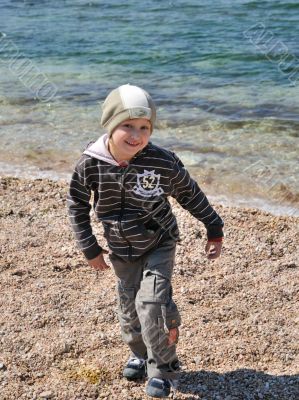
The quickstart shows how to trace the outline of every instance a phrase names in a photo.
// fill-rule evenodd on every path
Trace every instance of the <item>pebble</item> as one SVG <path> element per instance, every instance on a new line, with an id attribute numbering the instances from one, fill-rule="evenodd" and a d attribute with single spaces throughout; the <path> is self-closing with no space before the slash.
<path id="1" fill-rule="evenodd" d="M 0 362 L 0 370 L 4 371 L 8 369 L 7 368 L 5 364 Z"/>
<path id="2" fill-rule="evenodd" d="M 41 398 L 46 399 L 51 399 L 53 397 L 53 393 L 50 391 L 45 391 L 39 394 L 40 399 Z"/>
<path id="3" fill-rule="evenodd" d="M 68 353 L 70 352 L 72 348 L 72 344 L 67 342 L 65 342 L 64 345 L 63 349 L 63 353 Z"/>

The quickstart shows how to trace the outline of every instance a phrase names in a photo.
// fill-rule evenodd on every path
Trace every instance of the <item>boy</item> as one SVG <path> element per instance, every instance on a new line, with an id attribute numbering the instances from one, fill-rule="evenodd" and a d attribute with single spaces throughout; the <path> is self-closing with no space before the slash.
<path id="1" fill-rule="evenodd" d="M 70 185 L 68 200 L 69 214 L 78 244 L 88 261 L 89 265 L 98 270 L 104 270 L 109 268 L 102 255 L 109 252 L 101 248 L 92 232 L 89 215 L 91 207 L 90 202 L 91 192 L 94 192 L 94 209 L 97 219 L 103 223 L 105 237 L 110 250 L 109 257 L 118 280 L 118 313 L 123 339 L 129 346 L 132 353 L 123 371 L 124 378 L 134 380 L 149 376 L 146 392 L 149 396 L 161 398 L 169 396 L 172 380 L 177 377 L 178 365 L 176 347 L 180 317 L 172 296 L 171 277 L 173 269 L 176 241 L 179 241 L 177 223 L 168 200 L 169 195 L 174 197 L 181 205 L 206 226 L 208 241 L 205 248 L 208 259 L 214 259 L 220 256 L 223 234 L 223 222 L 176 155 L 172 152 L 152 144 L 149 140 L 153 129 L 156 116 L 155 106 L 149 94 L 139 87 L 128 85 L 123 85 L 112 91 L 104 102 L 101 123 L 108 131 L 85 150 L 76 166 Z"/>

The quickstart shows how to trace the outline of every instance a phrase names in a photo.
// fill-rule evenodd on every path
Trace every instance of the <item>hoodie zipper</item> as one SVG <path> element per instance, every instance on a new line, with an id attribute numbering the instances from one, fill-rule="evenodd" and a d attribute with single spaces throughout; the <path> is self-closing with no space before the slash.
<path id="1" fill-rule="evenodd" d="M 121 208 L 119 217 L 118 224 L 119 231 L 122 237 L 126 242 L 128 245 L 129 250 L 128 255 L 129 260 L 133 262 L 133 258 L 132 255 L 133 251 L 132 246 L 130 242 L 126 237 L 121 224 L 124 212 L 125 206 L 125 191 L 124 184 L 125 176 L 130 167 L 130 164 L 137 159 L 140 155 L 145 154 L 144 150 L 147 148 L 144 148 L 138 153 L 134 156 L 128 165 L 124 168 L 122 168 L 121 175 L 120 183 L 121 185 Z"/>
<path id="2" fill-rule="evenodd" d="M 125 206 L 125 192 L 124 183 L 126 172 L 127 172 L 129 168 L 129 164 L 121 173 L 121 177 L 120 181 L 121 187 L 121 207 L 118 224 L 119 230 L 120 233 L 122 237 L 127 243 L 129 248 L 128 257 L 130 261 L 134 261 L 132 259 L 132 246 L 131 244 L 126 237 L 124 232 L 122 228 L 122 224 L 121 224 L 124 212 Z"/>

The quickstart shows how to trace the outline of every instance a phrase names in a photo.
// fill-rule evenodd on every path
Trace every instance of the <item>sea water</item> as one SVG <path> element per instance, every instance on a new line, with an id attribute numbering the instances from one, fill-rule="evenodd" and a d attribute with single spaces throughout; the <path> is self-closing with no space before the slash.
<path id="1" fill-rule="evenodd" d="M 158 118 L 152 141 L 176 152 L 202 188 L 210 197 L 228 204 L 235 203 L 269 209 L 274 212 L 299 215 L 298 153 L 299 129 L 299 5 L 297 1 L 265 1 L 223 0 L 212 2 L 205 0 L 176 1 L 132 0 L 123 3 L 115 1 L 59 0 L 0 0 L 0 175 L 10 175 L 69 179 L 74 164 L 87 143 L 95 139 L 105 131 L 99 125 L 101 103 L 112 88 L 127 83 L 138 85 L 149 91 L 157 104 Z"/>

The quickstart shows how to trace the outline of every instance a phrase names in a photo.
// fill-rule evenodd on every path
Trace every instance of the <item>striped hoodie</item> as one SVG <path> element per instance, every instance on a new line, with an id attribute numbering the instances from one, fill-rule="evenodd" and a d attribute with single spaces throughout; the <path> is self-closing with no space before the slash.
<path id="1" fill-rule="evenodd" d="M 76 165 L 71 181 L 67 200 L 70 220 L 78 245 L 87 259 L 92 259 L 101 253 L 102 249 L 92 231 L 90 220 L 91 196 L 93 191 L 93 206 L 96 218 L 103 224 L 105 237 L 112 252 L 126 261 L 133 261 L 155 247 L 162 241 L 170 237 L 178 240 L 179 234 L 176 220 L 167 197 L 171 196 L 177 200 L 180 205 L 206 226 L 208 239 L 222 238 L 223 234 L 223 221 L 209 203 L 206 197 L 197 184 L 191 177 L 181 161 L 174 153 L 149 142 L 147 146 L 134 156 L 128 165 L 121 166 L 112 157 L 108 150 L 108 135 L 105 134 L 87 148 Z"/>

